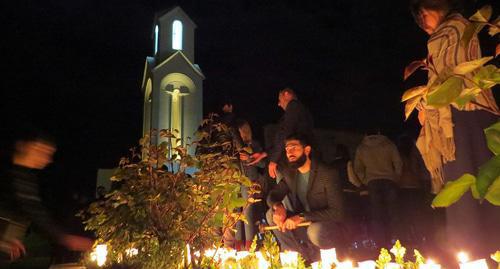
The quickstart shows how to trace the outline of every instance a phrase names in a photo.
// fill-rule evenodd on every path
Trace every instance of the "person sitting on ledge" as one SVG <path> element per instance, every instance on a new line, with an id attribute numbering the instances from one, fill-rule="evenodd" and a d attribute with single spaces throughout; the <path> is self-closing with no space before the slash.
<path id="1" fill-rule="evenodd" d="M 342 246 L 343 240 L 343 229 L 342 222 L 343 218 L 342 193 L 337 171 L 333 168 L 326 165 L 312 158 L 312 148 L 304 136 L 292 134 L 285 139 L 285 150 L 289 168 L 283 171 L 284 177 L 270 192 L 267 198 L 267 202 L 270 208 L 266 215 L 268 224 L 278 226 L 278 230 L 273 231 L 281 246 L 281 251 L 287 250 L 299 252 L 306 261 L 310 263 L 320 260 L 320 249 L 328 249 Z M 291 203 L 282 203 L 286 196 Z M 302 226 L 308 222 L 312 223 L 307 226 Z"/>

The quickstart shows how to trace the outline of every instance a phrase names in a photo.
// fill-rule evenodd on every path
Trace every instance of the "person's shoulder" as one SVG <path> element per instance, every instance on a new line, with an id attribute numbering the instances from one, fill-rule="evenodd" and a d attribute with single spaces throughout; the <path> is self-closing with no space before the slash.
<path id="1" fill-rule="evenodd" d="M 430 36 L 429 42 L 441 38 L 445 38 L 443 37 L 449 38 L 452 36 L 459 36 L 465 29 L 469 25 L 469 21 L 462 16 L 461 14 L 457 13 L 453 13 L 446 17 L 445 21 L 439 25 L 435 32 Z"/>
<path id="2" fill-rule="evenodd" d="M 337 173 L 338 171 L 338 169 L 333 165 L 327 164 L 319 160 L 315 159 L 313 159 L 313 166 L 318 172 L 319 173 Z"/>

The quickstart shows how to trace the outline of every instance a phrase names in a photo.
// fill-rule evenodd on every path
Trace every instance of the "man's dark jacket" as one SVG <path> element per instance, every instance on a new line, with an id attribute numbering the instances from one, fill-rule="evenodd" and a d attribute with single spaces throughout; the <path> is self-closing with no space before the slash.
<path id="1" fill-rule="evenodd" d="M 287 137 L 292 134 L 300 134 L 307 137 L 310 141 L 308 142 L 312 143 L 313 137 L 313 121 L 312 116 L 306 107 L 301 103 L 297 100 L 291 100 L 288 104 L 284 113 L 279 123 L 278 129 L 274 139 L 273 148 L 270 155 L 270 160 L 277 163 L 280 159 L 284 151 L 284 142 Z"/>
<path id="2" fill-rule="evenodd" d="M 343 202 L 341 185 L 339 181 L 338 172 L 333 168 L 319 162 L 313 159 L 311 165 L 307 195 L 310 211 L 305 213 L 304 208 L 297 195 L 297 176 L 298 170 L 289 170 L 284 172 L 284 177 L 270 192 L 267 198 L 267 202 L 270 208 L 276 203 L 280 203 L 287 195 L 292 205 L 294 213 L 304 213 L 305 220 L 314 222 L 325 221 L 337 221 L 339 222 L 343 220 Z"/>

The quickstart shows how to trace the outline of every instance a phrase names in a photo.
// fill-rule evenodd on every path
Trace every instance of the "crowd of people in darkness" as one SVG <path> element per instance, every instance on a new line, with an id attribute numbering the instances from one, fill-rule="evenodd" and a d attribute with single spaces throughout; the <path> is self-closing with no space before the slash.
<path id="1" fill-rule="evenodd" d="M 249 249 L 255 237 L 262 236 L 258 226 L 264 225 L 270 227 L 282 250 L 298 251 L 309 264 L 320 259 L 320 249 L 336 248 L 341 257 L 356 255 L 357 251 L 367 251 L 371 258 L 382 247 L 389 248 L 399 239 L 404 244 L 437 253 L 443 258 L 464 249 L 476 257 L 485 257 L 500 247 L 500 235 L 496 230 L 500 222 L 500 208 L 486 203 L 480 204 L 467 195 L 455 205 L 445 210 L 431 209 L 430 204 L 433 197 L 445 182 L 456 179 L 465 173 L 476 174 L 480 165 L 492 156 L 487 147 L 482 130 L 498 120 L 499 109 L 491 92 L 483 91 L 473 104 L 460 108 L 450 105 L 437 109 L 427 105 L 424 101 L 417 106 L 421 126 L 420 135 L 416 138 L 403 134 L 390 139 L 381 128 L 368 129 L 355 149 L 342 144 L 336 145 L 335 157 L 329 164 L 324 161 L 321 145 L 314 135 L 313 116 L 293 88 L 283 88 L 277 94 L 278 105 L 283 111 L 270 147 L 264 148 L 256 136 L 249 121 L 237 117 L 230 102 L 224 104 L 219 119 L 230 128 L 234 140 L 241 144 L 238 156 L 243 173 L 262 190 L 256 199 L 260 201 L 242 210 L 248 222 L 236 224 L 236 233 L 223 234 L 225 246 L 240 250 Z M 27 228 L 27 223 L 33 222 L 63 246 L 73 250 L 88 250 L 93 243 L 90 239 L 69 234 L 50 218 L 40 200 L 37 177 L 33 170 L 40 170 L 50 163 L 56 147 L 53 141 L 44 136 L 25 134 L 15 145 L 11 168 L 1 183 L 0 249 L 2 254 L 0 262 L 16 259 L 24 254 L 25 249 L 21 239 Z M 480 57 L 478 37 L 473 35 L 471 45 L 465 46 L 460 40 L 468 23 L 462 16 L 455 0 L 412 0 L 411 9 L 417 24 L 429 35 L 428 52 L 436 66 L 437 72 L 429 72 L 428 80 L 433 82 L 440 71 Z M 241 187 L 241 197 L 248 199 L 248 188 Z"/>

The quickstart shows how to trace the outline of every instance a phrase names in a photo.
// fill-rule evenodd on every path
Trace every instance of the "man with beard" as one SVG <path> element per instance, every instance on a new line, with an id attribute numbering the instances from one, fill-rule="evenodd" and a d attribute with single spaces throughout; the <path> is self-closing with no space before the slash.
<path id="1" fill-rule="evenodd" d="M 270 192 L 267 198 L 267 202 L 270 208 L 266 215 L 269 225 L 277 225 L 280 229 L 273 231 L 281 246 L 281 250 L 297 251 L 309 262 L 314 262 L 320 259 L 319 249 L 327 249 L 341 246 L 343 229 L 341 223 L 343 216 L 341 189 L 337 171 L 312 158 L 312 148 L 303 135 L 289 135 L 284 142 L 289 168 L 284 174 L 284 179 L 277 184 Z M 290 200 L 291 208 L 285 208 L 282 202 L 286 196 Z M 312 222 L 308 227 L 299 227 L 298 225 L 304 222 Z"/>

